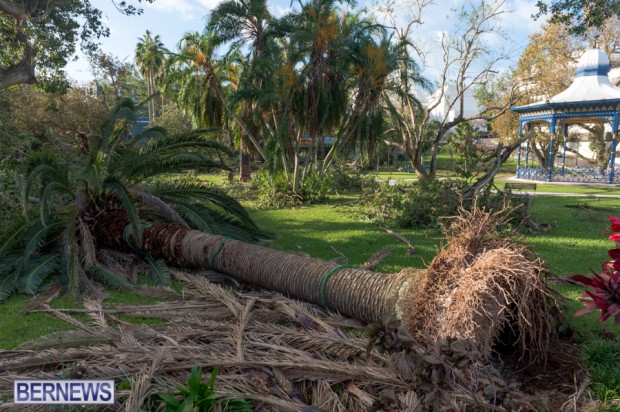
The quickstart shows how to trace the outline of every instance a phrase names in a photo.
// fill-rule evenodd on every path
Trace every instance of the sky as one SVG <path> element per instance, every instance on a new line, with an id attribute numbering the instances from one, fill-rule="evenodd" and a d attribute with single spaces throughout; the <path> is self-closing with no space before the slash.
<path id="1" fill-rule="evenodd" d="M 141 4 L 145 12 L 139 16 L 125 16 L 117 11 L 111 0 L 94 0 L 93 4 L 102 10 L 104 22 L 110 29 L 110 37 L 101 39 L 101 49 L 124 61 L 133 62 L 136 44 L 148 29 L 154 35 L 159 35 L 166 48 L 173 50 L 184 33 L 203 30 L 210 10 L 218 4 L 219 0 L 156 0 L 151 4 Z M 504 7 L 506 11 L 499 23 L 506 35 L 507 40 L 496 34 L 487 37 L 487 43 L 493 48 L 506 50 L 511 57 L 509 61 L 503 62 L 501 66 L 508 67 L 515 64 L 528 42 L 528 36 L 539 30 L 542 20 L 534 21 L 531 17 L 536 11 L 535 0 L 505 0 Z M 448 32 L 458 23 L 450 10 L 462 4 L 468 0 L 435 0 L 434 4 L 425 8 L 422 17 L 423 23 L 414 30 L 413 40 L 424 46 L 428 54 L 423 64 L 423 74 L 429 78 L 434 78 L 441 63 L 441 57 L 437 50 L 441 34 Z M 69 64 L 67 70 L 68 76 L 79 83 L 86 83 L 93 79 L 88 61 L 79 53 L 78 60 Z M 291 10 L 291 0 L 271 0 L 269 6 L 272 14 L 278 18 Z M 408 17 L 407 7 L 401 3 L 397 8 L 399 19 L 404 22 Z M 358 8 L 366 6 L 371 10 L 375 10 L 368 0 L 358 0 Z M 408 0 L 395 0 L 402 3 Z"/>

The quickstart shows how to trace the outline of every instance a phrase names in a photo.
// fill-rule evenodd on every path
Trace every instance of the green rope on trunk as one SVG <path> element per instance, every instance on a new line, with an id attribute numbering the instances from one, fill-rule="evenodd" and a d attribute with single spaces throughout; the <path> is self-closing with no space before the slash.
<path id="1" fill-rule="evenodd" d="M 327 282 L 331 275 L 332 275 L 337 271 L 341 269 L 348 268 L 354 268 L 354 266 L 348 265 L 340 265 L 331 269 L 325 276 L 322 281 L 321 286 L 321 294 L 323 305 L 329 311 L 333 312 L 333 310 L 329 305 L 327 302 L 325 291 L 325 287 Z"/>
<path id="2" fill-rule="evenodd" d="M 211 269 L 214 269 L 214 263 L 216 258 L 223 248 L 227 240 L 233 239 L 231 237 L 225 236 L 227 237 L 223 238 L 218 249 L 216 251 L 211 258 L 210 263 L 210 265 Z"/>

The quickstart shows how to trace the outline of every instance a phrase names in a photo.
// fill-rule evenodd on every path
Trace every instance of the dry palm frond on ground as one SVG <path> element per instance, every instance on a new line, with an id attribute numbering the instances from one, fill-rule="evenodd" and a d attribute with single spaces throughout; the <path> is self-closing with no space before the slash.
<path id="1" fill-rule="evenodd" d="M 165 289 L 166 301 L 153 304 L 105 306 L 101 301 L 85 300 L 85 307 L 91 322 L 81 322 L 71 315 L 71 310 L 57 310 L 41 304 L 49 314 L 65 320 L 76 328 L 71 331 L 53 334 L 23 345 L 15 350 L 0 352 L 0 392 L 11 393 L 14 379 L 109 378 L 130 383 L 131 389 L 117 392 L 117 409 L 136 410 L 137 406 L 158 403 L 155 394 L 175 392 L 177 387 L 184 385 L 192 366 L 198 365 L 207 370 L 218 366 L 220 372 L 215 389 L 223 396 L 250 399 L 258 410 L 301 410 L 350 411 L 383 410 L 425 410 L 435 405 L 474 410 L 484 407 L 499 410 L 517 405 L 528 406 L 526 399 L 503 380 L 496 371 L 482 363 L 465 341 L 441 341 L 423 345 L 415 344 L 405 329 L 387 325 L 373 328 L 381 343 L 371 347 L 359 322 L 326 312 L 316 307 L 267 292 L 234 292 L 210 283 L 200 276 L 176 273 L 187 286 L 183 293 L 175 294 Z M 126 316 L 159 319 L 163 322 L 157 326 L 135 325 L 123 320 Z M 490 384 L 497 395 L 495 399 L 488 395 Z"/>

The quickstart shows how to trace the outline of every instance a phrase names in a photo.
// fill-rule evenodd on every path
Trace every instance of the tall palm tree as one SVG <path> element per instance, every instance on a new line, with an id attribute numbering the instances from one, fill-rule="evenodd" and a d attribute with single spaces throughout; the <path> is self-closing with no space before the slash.
<path id="1" fill-rule="evenodd" d="M 226 111 L 234 120 L 241 130 L 248 138 L 256 151 L 260 154 L 263 159 L 267 159 L 262 149 L 260 144 L 251 131 L 251 127 L 249 123 L 238 114 L 230 104 L 230 100 L 226 94 L 221 79 L 222 68 L 219 61 L 215 58 L 214 53 L 216 45 L 214 34 L 186 33 L 179 43 L 179 52 L 171 57 L 169 66 L 195 77 L 198 72 L 204 77 L 204 82 L 219 100 Z"/>
<path id="2" fill-rule="evenodd" d="M 214 56 L 215 46 L 211 36 L 205 36 L 198 33 L 185 33 L 179 45 L 181 55 L 173 55 L 166 64 L 166 80 L 164 84 L 164 92 L 168 95 L 191 116 L 193 122 L 196 127 L 223 127 L 227 120 L 225 104 L 228 99 L 229 92 L 220 80 L 219 85 L 226 97 L 226 101 L 222 101 L 199 66 L 193 60 L 188 62 L 190 55 L 197 60 L 208 59 L 212 61 L 216 79 L 226 78 L 225 72 L 232 69 L 232 65 L 225 61 L 217 61 Z"/>
<path id="3" fill-rule="evenodd" d="M 362 19 L 358 16 L 350 16 L 347 22 L 350 32 L 349 36 L 354 40 L 348 42 L 349 70 L 347 85 L 347 94 L 351 97 L 347 106 L 347 110 L 337 134 L 337 142 L 332 147 L 323 161 L 321 172 L 324 173 L 329 168 L 336 150 L 340 146 L 351 145 L 366 152 L 371 153 L 385 126 L 385 108 L 384 99 L 392 87 L 391 78 L 397 70 L 399 62 L 398 45 L 393 44 L 392 37 L 387 35 L 383 28 L 366 19 Z"/>
<path id="4" fill-rule="evenodd" d="M 144 249 L 153 241 L 144 236 L 145 228 L 154 229 L 165 239 L 174 239 L 177 228 L 189 228 L 247 241 L 256 241 L 264 236 L 240 204 L 217 188 L 193 180 L 173 178 L 182 170 L 228 169 L 212 152 L 232 154 L 230 150 L 208 137 L 215 130 L 198 130 L 187 134 L 168 136 L 163 129 L 152 128 L 136 136 L 130 136 L 131 126 L 136 117 L 136 105 L 128 100 L 116 109 L 104 133 L 89 143 L 89 151 L 80 163 L 68 163 L 45 152 L 34 154 L 27 160 L 24 198 L 36 201 L 38 209 L 19 220 L 2 235 L 0 250 L 0 301 L 16 290 L 33 295 L 50 275 L 57 274 L 72 292 L 81 289 L 92 290 L 92 278 L 116 287 L 130 287 L 129 260 L 127 253 L 136 254 L 148 264 L 154 281 L 165 284 L 170 278 L 163 260 Z"/>
<path id="5" fill-rule="evenodd" d="M 147 83 L 147 93 L 149 98 L 148 103 L 148 109 L 149 121 L 151 124 L 155 122 L 156 110 L 155 100 L 152 97 L 155 92 L 155 87 L 162 75 L 165 63 L 165 48 L 161 40 L 159 35 L 152 36 L 151 32 L 147 30 L 144 36 L 140 38 L 136 46 L 135 61 L 139 68 Z"/>
<path id="6" fill-rule="evenodd" d="M 269 24 L 272 19 L 266 0 L 227 0 L 222 2 L 211 12 L 207 26 L 207 30 L 215 34 L 215 40 L 218 45 L 230 42 L 229 53 L 239 53 L 247 47 L 248 51 L 243 69 L 239 78 L 239 86 L 241 90 L 261 90 L 265 82 L 269 82 L 273 75 L 263 71 L 265 61 L 272 59 L 275 45 Z M 248 145 L 245 140 L 261 140 L 262 124 L 261 117 L 256 115 L 265 109 L 258 104 L 255 93 L 244 94 L 241 100 L 241 117 L 247 125 L 247 129 L 252 136 L 240 135 L 240 173 L 243 178 L 249 171 L 249 158 L 246 153 Z"/>

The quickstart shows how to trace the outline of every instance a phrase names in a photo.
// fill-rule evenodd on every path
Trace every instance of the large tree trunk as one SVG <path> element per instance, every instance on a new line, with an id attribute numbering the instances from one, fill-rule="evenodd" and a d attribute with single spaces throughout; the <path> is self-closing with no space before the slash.
<path id="1" fill-rule="evenodd" d="M 13 65 L 7 67 L 0 70 L 0 90 L 4 89 L 17 84 L 32 84 L 36 83 L 35 70 L 35 56 L 36 54 L 29 45 L 26 38 L 20 28 L 16 35 L 19 42 L 23 44 L 24 50 L 21 58 L 19 62 Z"/>
<path id="2" fill-rule="evenodd" d="M 239 280 L 309 302 L 325 306 L 339 313 L 368 322 L 384 319 L 397 319 L 399 294 L 408 277 L 402 274 L 385 274 L 347 267 L 340 267 L 335 263 L 284 252 L 190 229 L 173 223 L 163 223 L 149 226 L 143 231 L 141 250 L 176 267 L 211 269 L 232 276 Z M 114 211 L 98 218 L 92 229 L 100 247 L 133 252 L 124 239 L 125 228 L 129 222 L 123 211 Z"/>

